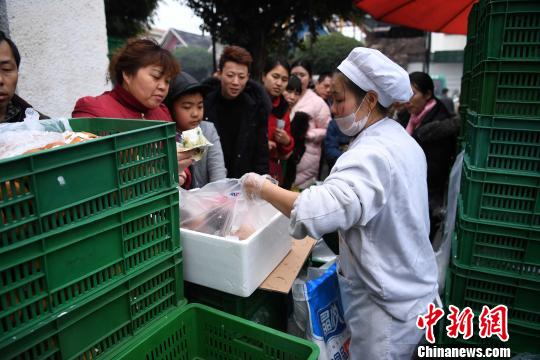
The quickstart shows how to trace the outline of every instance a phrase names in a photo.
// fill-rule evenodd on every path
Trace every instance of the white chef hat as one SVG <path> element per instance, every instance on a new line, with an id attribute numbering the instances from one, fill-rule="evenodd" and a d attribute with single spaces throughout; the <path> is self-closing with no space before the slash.
<path id="1" fill-rule="evenodd" d="M 338 67 L 343 74 L 355 84 L 365 91 L 375 91 L 378 95 L 379 101 L 382 106 L 388 107 L 395 102 L 404 102 L 409 101 L 413 94 L 408 73 L 401 67 L 377 50 L 363 47 L 355 47 L 347 57 Z"/>

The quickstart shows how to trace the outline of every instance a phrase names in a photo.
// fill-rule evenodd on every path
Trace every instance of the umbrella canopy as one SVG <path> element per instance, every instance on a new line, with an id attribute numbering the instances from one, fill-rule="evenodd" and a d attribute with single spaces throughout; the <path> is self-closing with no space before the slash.
<path id="1" fill-rule="evenodd" d="M 472 6 L 477 0 L 356 0 L 356 6 L 369 14 L 374 18 L 382 22 L 404 26 L 432 32 L 440 32 L 450 34 L 467 34 L 467 27 L 468 15 Z"/>

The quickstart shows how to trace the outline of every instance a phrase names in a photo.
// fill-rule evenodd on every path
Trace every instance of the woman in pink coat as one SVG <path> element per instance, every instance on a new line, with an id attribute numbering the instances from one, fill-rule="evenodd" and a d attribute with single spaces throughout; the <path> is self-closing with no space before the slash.
<path id="1" fill-rule="evenodd" d="M 320 159 L 322 151 L 322 146 L 331 116 L 330 109 L 323 99 L 308 87 L 312 74 L 311 65 L 304 60 L 299 60 L 292 64 L 291 74 L 296 76 L 302 81 L 302 93 L 300 99 L 293 108 L 291 112 L 291 120 L 296 112 L 304 112 L 310 115 L 309 128 L 306 137 L 306 148 L 305 152 L 297 166 L 297 172 L 295 182 L 292 186 L 302 190 L 315 183 L 319 170 Z"/>

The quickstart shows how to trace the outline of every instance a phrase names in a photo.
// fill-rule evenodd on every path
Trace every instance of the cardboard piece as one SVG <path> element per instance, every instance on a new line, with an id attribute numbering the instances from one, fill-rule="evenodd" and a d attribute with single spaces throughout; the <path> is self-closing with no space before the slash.
<path id="1" fill-rule="evenodd" d="M 261 289 L 287 294 L 292 287 L 294 281 L 298 275 L 302 267 L 317 241 L 310 237 L 307 237 L 302 240 L 293 240 L 292 249 L 282 261 L 270 274 L 259 287 Z"/>

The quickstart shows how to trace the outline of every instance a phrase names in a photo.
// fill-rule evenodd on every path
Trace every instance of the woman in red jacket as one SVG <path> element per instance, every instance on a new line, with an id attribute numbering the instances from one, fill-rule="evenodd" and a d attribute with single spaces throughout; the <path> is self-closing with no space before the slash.
<path id="1" fill-rule="evenodd" d="M 268 119 L 269 166 L 270 175 L 281 183 L 283 179 L 282 173 L 282 169 L 280 161 L 286 159 L 291 153 L 294 146 L 294 140 L 291 134 L 289 112 L 289 105 L 282 94 L 288 82 L 290 68 L 287 62 L 279 59 L 269 59 L 266 64 L 263 73 L 262 79 L 264 86 L 272 101 L 272 109 Z"/>
<path id="2" fill-rule="evenodd" d="M 173 121 L 166 106 L 162 103 L 168 92 L 170 80 L 179 73 L 179 65 L 169 51 L 163 49 L 155 42 L 145 39 L 130 39 L 126 45 L 114 54 L 109 66 L 109 77 L 115 86 L 112 91 L 107 91 L 96 97 L 88 96 L 78 99 L 72 114 L 73 117 L 98 117 L 140 119 Z"/>
<path id="3" fill-rule="evenodd" d="M 168 93 L 170 80 L 179 73 L 180 69 L 179 65 L 169 51 L 162 48 L 155 42 L 147 39 L 130 39 L 126 45 L 114 54 L 109 66 L 109 77 L 115 86 L 112 90 L 95 97 L 91 96 L 82 97 L 77 101 L 72 114 L 73 118 L 82 117 L 93 117 L 116 118 L 173 121 L 167 107 L 162 103 Z M 189 153 L 179 153 L 178 156 L 180 185 L 188 186 L 191 180 L 191 176 L 188 169 L 192 162 Z"/>

